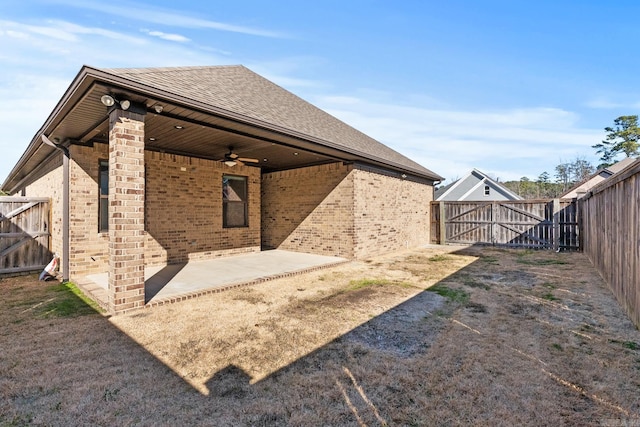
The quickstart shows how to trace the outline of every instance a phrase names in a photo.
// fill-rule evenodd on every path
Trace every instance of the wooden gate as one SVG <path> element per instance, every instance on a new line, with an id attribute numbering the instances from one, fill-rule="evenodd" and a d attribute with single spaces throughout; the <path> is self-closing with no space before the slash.
<path id="1" fill-rule="evenodd" d="M 432 239 L 433 243 L 485 244 L 524 248 L 564 250 L 580 250 L 578 213 L 575 201 L 568 199 L 553 199 L 551 200 L 501 201 L 485 202 L 432 202 L 432 217 L 431 221 Z"/>
<path id="2" fill-rule="evenodd" d="M 0 275 L 41 270 L 48 264 L 52 256 L 50 249 L 50 215 L 48 198 L 0 197 Z"/>

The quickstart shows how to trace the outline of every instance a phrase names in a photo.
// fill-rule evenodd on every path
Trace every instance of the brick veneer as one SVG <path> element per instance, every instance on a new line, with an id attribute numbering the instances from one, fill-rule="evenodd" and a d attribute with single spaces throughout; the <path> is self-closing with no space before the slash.
<path id="1" fill-rule="evenodd" d="M 393 174 L 359 165 L 347 165 L 339 163 L 264 174 L 262 189 L 263 209 L 262 220 L 262 245 L 266 247 L 354 258 L 363 258 L 375 254 L 428 243 L 430 225 L 428 211 L 433 195 L 433 187 L 430 182 L 402 178 Z"/>
<path id="2" fill-rule="evenodd" d="M 180 262 L 199 259 L 206 259 L 240 253 L 260 251 L 260 169 L 237 165 L 233 167 L 226 166 L 221 162 L 153 152 L 146 152 L 147 169 L 146 220 L 147 239 L 145 244 L 147 264 L 157 264 L 167 262 Z M 224 174 L 246 176 L 248 184 L 248 227 L 232 228 L 223 228 L 222 215 L 222 178 Z"/>
<path id="3" fill-rule="evenodd" d="M 145 265 L 156 265 L 260 251 L 260 171 L 256 168 L 237 166 L 230 168 L 219 162 L 163 153 L 145 151 L 146 186 L 145 191 Z M 79 276 L 108 271 L 108 233 L 98 233 L 98 170 L 99 160 L 108 159 L 108 145 L 95 143 L 93 147 L 71 146 L 71 242 L 71 276 Z M 222 174 L 232 174 L 248 177 L 249 197 L 249 227 L 224 229 L 222 225 Z"/>
<path id="4" fill-rule="evenodd" d="M 49 226 L 51 251 L 59 256 L 62 256 L 62 194 L 63 190 L 62 185 L 63 180 L 62 157 L 62 153 L 59 153 L 46 164 L 43 168 L 36 181 L 28 185 L 25 189 L 25 196 L 30 197 L 46 197 L 50 199 L 50 221 Z"/>
<path id="5" fill-rule="evenodd" d="M 353 200 L 354 191 L 351 173 L 353 166 L 340 163 L 323 165 L 264 174 L 262 182 L 262 243 L 264 248 L 278 248 L 288 250 L 354 258 Z"/>
<path id="6" fill-rule="evenodd" d="M 92 147 L 74 145 L 70 146 L 70 233 L 70 278 L 108 271 L 109 258 L 108 254 L 109 234 L 98 232 L 98 200 L 99 196 L 98 187 L 99 161 L 109 159 L 109 148 L 107 144 L 96 144 Z"/>
<path id="7" fill-rule="evenodd" d="M 109 290 L 108 294 L 110 311 L 115 312 L 144 307 L 145 301 L 144 256 L 144 226 L 145 176 L 144 153 L 144 115 L 133 112 L 114 109 L 110 112 L 109 157 L 109 198 L 108 202 L 109 216 Z"/>
<path id="8" fill-rule="evenodd" d="M 430 203 L 433 199 L 433 187 L 430 183 L 415 181 L 410 178 L 405 179 L 388 175 L 362 167 L 353 171 L 354 195 L 355 258 L 362 258 L 377 254 L 430 243 Z"/>

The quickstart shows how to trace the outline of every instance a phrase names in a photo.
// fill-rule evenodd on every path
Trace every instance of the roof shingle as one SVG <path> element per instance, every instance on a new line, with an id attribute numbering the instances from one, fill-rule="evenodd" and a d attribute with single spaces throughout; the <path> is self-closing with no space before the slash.
<path id="1" fill-rule="evenodd" d="M 374 160 L 383 160 L 391 165 L 414 171 L 429 178 L 438 180 L 443 179 L 430 170 L 343 122 L 288 91 L 243 66 L 203 66 L 199 67 L 137 68 L 100 69 L 100 71 L 207 105 L 238 115 L 267 124 L 273 127 L 291 131 L 323 141 L 336 148 Z"/>

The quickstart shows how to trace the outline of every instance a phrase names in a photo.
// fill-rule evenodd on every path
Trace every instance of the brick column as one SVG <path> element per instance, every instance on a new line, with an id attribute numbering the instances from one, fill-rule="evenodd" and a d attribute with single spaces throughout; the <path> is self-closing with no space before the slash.
<path id="1" fill-rule="evenodd" d="M 114 109 L 110 112 L 109 155 L 109 273 L 108 277 L 109 291 L 109 308 L 112 313 L 143 307 L 145 303 L 144 260 L 144 209 L 145 187 L 144 146 L 144 113 Z"/>

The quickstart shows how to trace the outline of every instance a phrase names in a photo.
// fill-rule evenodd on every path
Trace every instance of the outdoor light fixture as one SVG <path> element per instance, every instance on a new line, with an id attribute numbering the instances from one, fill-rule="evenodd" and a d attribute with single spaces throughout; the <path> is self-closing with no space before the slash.
<path id="1" fill-rule="evenodd" d="M 236 166 L 237 162 L 232 160 L 227 160 L 223 162 L 225 163 L 224 164 L 230 167 Z"/>
<path id="2" fill-rule="evenodd" d="M 112 96 L 108 95 L 104 95 L 101 97 L 101 101 L 105 106 L 110 107 L 114 105 L 115 104 L 115 100 Z"/>
<path id="3" fill-rule="evenodd" d="M 112 107 L 117 102 L 120 106 L 122 110 L 126 110 L 130 108 L 131 104 L 132 103 L 128 100 L 124 100 L 120 101 L 116 100 L 113 96 L 109 95 L 104 95 L 101 97 L 101 101 L 105 106 L 110 107 Z"/>
<path id="4" fill-rule="evenodd" d="M 163 106 L 158 104 L 157 104 L 153 106 L 154 111 L 158 114 L 162 113 L 163 109 Z"/>
<path id="5" fill-rule="evenodd" d="M 174 128 L 178 130 L 184 129 L 184 126 L 179 125 L 175 125 Z"/>

